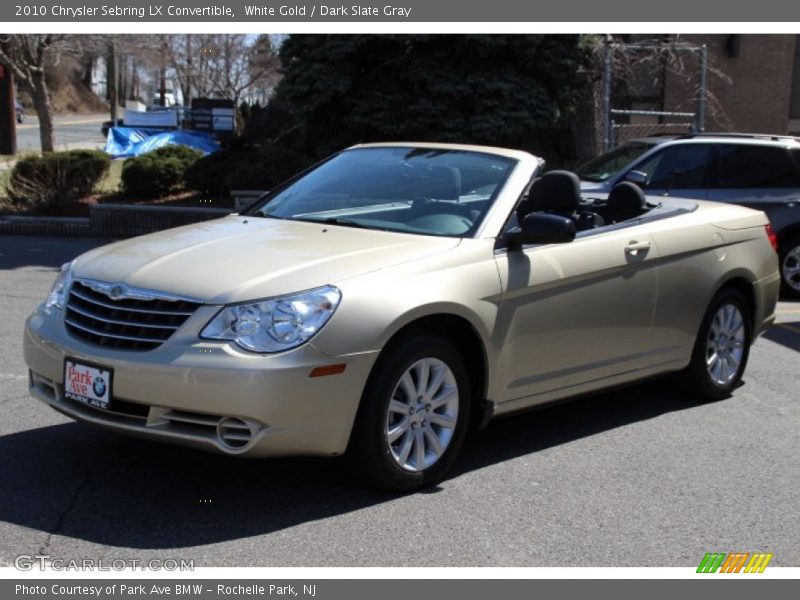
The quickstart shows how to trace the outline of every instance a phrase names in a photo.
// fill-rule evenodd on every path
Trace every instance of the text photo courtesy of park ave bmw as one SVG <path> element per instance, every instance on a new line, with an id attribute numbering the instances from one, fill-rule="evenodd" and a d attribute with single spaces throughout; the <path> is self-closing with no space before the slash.
<path id="1" fill-rule="evenodd" d="M 582 4 L 571 0 L 538 18 L 534 6 L 462 4 L 406 2 L 64 2 L 0 6 L 0 211 L 0 598 L 225 597 L 353 598 L 547 593 L 548 582 L 586 596 L 590 582 L 619 592 L 684 594 L 694 581 L 717 581 L 728 592 L 789 583 L 800 574 L 800 409 L 797 388 L 800 345 L 800 24 L 800 12 L 766 0 L 770 16 L 786 9 L 784 29 L 713 22 L 680 0 L 673 7 L 699 22 L 627 23 L 628 0 L 612 0 L 600 22 L 570 23 L 562 10 Z"/>

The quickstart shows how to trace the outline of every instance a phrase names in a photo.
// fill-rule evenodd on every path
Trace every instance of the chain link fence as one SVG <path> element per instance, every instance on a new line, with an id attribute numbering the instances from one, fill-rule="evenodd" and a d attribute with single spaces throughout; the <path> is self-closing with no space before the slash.
<path id="1" fill-rule="evenodd" d="M 612 135 L 612 148 L 638 138 L 673 134 L 678 135 L 693 133 L 696 129 L 696 113 L 637 110 L 619 110 L 611 109 Z"/>

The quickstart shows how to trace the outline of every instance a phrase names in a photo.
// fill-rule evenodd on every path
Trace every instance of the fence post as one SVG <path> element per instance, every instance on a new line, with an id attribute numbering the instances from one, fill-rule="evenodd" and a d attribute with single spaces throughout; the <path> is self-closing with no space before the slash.
<path id="1" fill-rule="evenodd" d="M 707 47 L 704 43 L 700 48 L 700 84 L 696 131 L 702 133 L 705 129 L 705 121 L 707 94 L 707 82 L 708 52 Z"/>
<path id="2" fill-rule="evenodd" d="M 607 152 L 611 149 L 612 139 L 612 132 L 611 97 L 612 75 L 612 58 L 611 37 L 609 33 L 605 37 L 605 42 L 603 59 L 602 96 L 604 123 L 603 151 Z"/>

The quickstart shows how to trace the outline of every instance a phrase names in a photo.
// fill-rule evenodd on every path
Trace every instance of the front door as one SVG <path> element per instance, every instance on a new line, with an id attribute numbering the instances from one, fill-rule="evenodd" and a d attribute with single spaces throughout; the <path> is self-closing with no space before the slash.
<path id="1" fill-rule="evenodd" d="M 634 372 L 643 363 L 643 356 L 649 350 L 658 279 L 657 250 L 650 236 L 645 233 L 646 224 L 616 230 L 581 233 L 572 243 L 530 246 L 520 251 L 498 251 L 496 258 L 502 285 L 500 324 L 495 339 L 500 354 L 498 362 L 499 394 L 494 399 L 498 404 L 515 400 L 522 405 L 535 404 L 537 395 L 563 392 L 568 395 L 571 388 L 594 381 L 599 382 L 622 373 Z"/>

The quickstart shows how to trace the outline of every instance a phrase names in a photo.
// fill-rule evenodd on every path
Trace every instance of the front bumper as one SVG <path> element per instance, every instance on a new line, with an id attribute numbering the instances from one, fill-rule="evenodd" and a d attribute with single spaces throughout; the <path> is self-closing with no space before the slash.
<path id="1" fill-rule="evenodd" d="M 235 345 L 200 340 L 197 334 L 218 308 L 202 307 L 165 343 L 151 351 L 125 351 L 91 345 L 69 335 L 64 326 L 60 311 L 49 316 L 39 309 L 27 319 L 24 334 L 24 358 L 30 370 L 30 394 L 69 417 L 124 432 L 228 454 L 255 456 L 305 455 L 338 455 L 345 451 L 364 385 L 378 351 L 328 357 L 310 343 L 288 352 L 272 355 L 258 355 L 240 351 Z M 64 398 L 63 377 L 64 358 L 68 357 L 113 368 L 112 410 L 97 409 Z M 322 377 L 309 377 L 315 367 L 345 363 L 344 373 Z"/>

